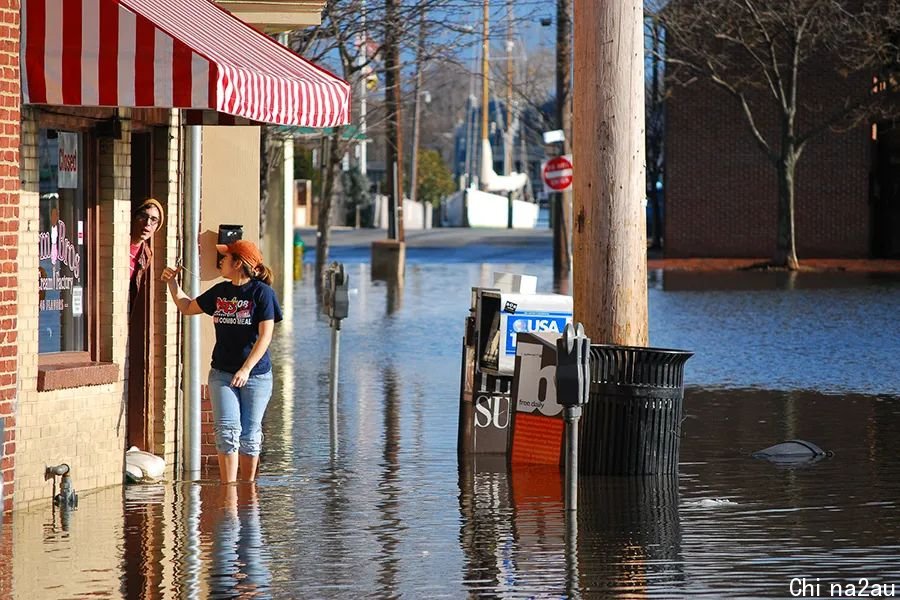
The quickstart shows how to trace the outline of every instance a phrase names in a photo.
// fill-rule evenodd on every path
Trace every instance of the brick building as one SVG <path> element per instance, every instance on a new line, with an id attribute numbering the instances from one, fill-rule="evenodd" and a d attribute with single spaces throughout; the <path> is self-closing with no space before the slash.
<path id="1" fill-rule="evenodd" d="M 184 376 L 180 320 L 162 285 L 153 290 L 152 329 L 147 333 L 148 361 L 129 365 L 128 258 L 132 208 L 151 195 L 165 207 L 165 221 L 153 240 L 155 279 L 165 264 L 173 264 L 191 244 L 203 247 L 198 270 L 203 290 L 217 280 L 213 246 L 218 223 L 246 222 L 245 237 L 259 240 L 259 122 L 322 126 L 346 120 L 349 97 L 347 84 L 299 58 L 204 0 L 187 0 L 176 9 L 196 11 L 193 20 L 165 3 L 147 0 L 64 0 L 0 0 L 0 306 L 0 438 L 2 444 L 0 504 L 7 510 L 49 500 L 53 489 L 44 476 L 46 465 L 69 464 L 79 492 L 122 484 L 125 446 L 133 444 L 166 458 L 170 476 L 179 476 L 185 442 L 180 429 L 186 401 L 181 390 Z M 199 239 L 184 237 L 185 204 L 195 181 L 206 201 Z M 282 16 L 271 21 L 279 27 L 306 23 L 316 3 L 285 2 Z M 187 164 L 191 148 L 188 133 L 194 125 L 201 141 L 201 172 L 193 172 Z M 245 1 L 230 8 L 258 12 L 264 26 L 274 9 Z M 226 93 L 244 94 L 260 78 L 275 83 L 272 90 L 255 89 L 237 100 L 222 97 Z M 292 82 L 304 82 L 318 97 L 304 96 L 290 99 Z M 97 34 L 105 25 L 123 37 L 119 42 Z M 223 73 L 238 73 L 243 83 L 222 84 Z M 138 368 L 143 375 L 136 386 L 128 377 Z M 191 23 L 214 23 L 202 32 Z M 205 333 L 208 357 L 212 325 Z M 0 593 L 4 588 L 4 569 L 0 567 Z M 248 123 L 240 127 L 220 127 L 237 122 Z M 134 393 L 145 396 L 136 405 Z"/>
<path id="2" fill-rule="evenodd" d="M 16 308 L 18 303 L 20 205 L 19 192 L 20 94 L 19 71 L 19 0 L 0 0 L 0 129 L 0 232 L 0 512 L 11 505 L 3 500 L 11 497 L 15 490 L 14 473 L 14 457 L 16 453 L 16 394 L 18 386 L 18 359 L 19 331 Z M 6 559 L 0 549 L 0 563 Z M 9 547 L 1 539 L 0 546 Z"/>
<path id="3" fill-rule="evenodd" d="M 668 257 L 725 257 L 772 258 L 776 248 L 778 184 L 776 169 L 755 143 L 742 110 L 732 96 L 702 79 L 686 87 L 675 87 L 666 101 L 664 253 Z M 827 132 L 809 141 L 796 170 L 796 240 L 799 259 L 816 257 L 851 258 L 900 256 L 900 187 L 898 130 L 890 123 L 865 124 L 843 133 Z M 850 96 L 850 87 L 870 85 L 864 78 L 840 79 L 832 70 L 808 71 L 800 80 L 801 102 L 813 99 L 821 104 L 821 114 L 827 114 Z M 768 140 L 778 140 L 774 114 L 764 108 L 772 99 L 756 99 L 752 105 L 760 127 Z M 800 127 L 804 126 L 802 111 L 798 117 Z"/>

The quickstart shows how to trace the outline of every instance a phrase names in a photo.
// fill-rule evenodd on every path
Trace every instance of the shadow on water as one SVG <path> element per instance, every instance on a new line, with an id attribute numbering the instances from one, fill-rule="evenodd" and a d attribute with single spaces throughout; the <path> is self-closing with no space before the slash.
<path id="1" fill-rule="evenodd" d="M 686 368 L 685 416 L 678 478 L 581 478 L 579 508 L 572 532 L 563 509 L 561 472 L 555 468 L 509 470 L 502 455 L 459 461 L 456 454 L 461 339 L 472 286 L 488 286 L 493 270 L 537 274 L 541 292 L 553 286 L 547 261 L 529 264 L 410 263 L 402 287 L 372 281 L 366 264 L 349 264 L 351 308 L 342 330 L 338 411 L 333 428 L 328 405 L 329 324 L 317 304 L 310 276 L 296 284 L 294 322 L 280 325 L 272 349 L 276 384 L 264 424 L 265 444 L 256 487 L 222 486 L 214 482 L 161 484 L 83 493 L 65 528 L 49 505 L 15 512 L 0 524 L 0 596 L 21 599 L 95 596 L 133 598 L 227 597 L 318 598 L 405 597 L 788 597 L 792 579 L 811 576 L 825 582 L 900 582 L 900 461 L 900 375 L 888 364 L 900 348 L 900 282 L 848 276 L 852 284 L 813 282 L 802 273 L 788 290 L 778 284 L 709 278 L 705 287 L 696 280 L 650 273 L 651 332 L 654 346 L 686 348 L 697 352 Z M 806 439 L 834 455 L 802 467 L 784 468 L 751 457 L 752 453 L 788 439 Z"/>

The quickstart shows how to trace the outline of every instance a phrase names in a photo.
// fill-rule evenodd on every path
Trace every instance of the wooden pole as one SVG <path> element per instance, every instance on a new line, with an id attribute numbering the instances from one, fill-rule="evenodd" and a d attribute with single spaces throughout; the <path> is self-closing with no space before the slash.
<path id="1" fill-rule="evenodd" d="M 482 88 L 481 133 L 481 140 L 489 140 L 489 118 L 488 114 L 489 110 L 489 0 L 483 0 L 483 27 L 482 50 Z"/>
<path id="2" fill-rule="evenodd" d="M 574 319 L 583 323 L 587 334 L 594 342 L 646 346 L 648 341 L 646 246 L 646 219 L 643 203 L 645 183 L 644 132 L 644 65 L 642 0 L 619 0 L 615 2 L 598 2 L 594 0 L 575 0 L 574 89 L 574 122 L 579 123 L 574 135 L 574 160 L 577 171 L 574 181 Z"/>
<path id="3" fill-rule="evenodd" d="M 387 191 L 388 202 L 393 205 L 389 211 L 389 237 L 400 242 L 404 242 L 403 209 L 403 155 L 401 109 L 402 98 L 401 93 L 401 71 L 398 34 L 399 24 L 399 0 L 385 0 L 385 45 L 384 49 L 385 87 L 385 107 L 387 114 L 387 133 L 386 137 L 387 153 Z M 398 165 L 396 171 L 391 168 L 394 164 Z"/>
<path id="4" fill-rule="evenodd" d="M 564 131 L 565 139 L 562 145 L 562 154 L 567 154 L 571 151 L 572 121 L 572 46 L 571 42 L 572 30 L 572 0 L 557 0 L 556 82 L 557 116 L 560 128 Z M 572 191 L 559 193 L 554 193 L 551 198 L 553 237 L 553 272 L 555 287 L 559 293 L 568 293 L 572 258 L 570 249 L 571 237 Z"/>
<path id="5" fill-rule="evenodd" d="M 504 152 L 504 175 L 510 175 L 512 171 L 512 161 L 513 155 L 512 151 L 513 143 L 512 126 L 513 122 L 512 103 L 513 71 L 512 51 L 513 47 L 513 5 L 512 0 L 507 0 L 507 23 L 506 46 L 507 59 L 506 64 L 506 96 L 505 100 L 506 120 Z"/>
<path id="6" fill-rule="evenodd" d="M 416 73 L 414 89 L 415 96 L 414 101 L 413 130 L 412 150 L 410 176 L 410 199 L 414 204 L 417 200 L 419 146 L 420 142 L 421 114 L 422 110 L 421 103 L 423 76 L 423 66 L 426 31 L 426 14 L 423 7 L 420 11 L 419 33 L 416 60 Z"/>

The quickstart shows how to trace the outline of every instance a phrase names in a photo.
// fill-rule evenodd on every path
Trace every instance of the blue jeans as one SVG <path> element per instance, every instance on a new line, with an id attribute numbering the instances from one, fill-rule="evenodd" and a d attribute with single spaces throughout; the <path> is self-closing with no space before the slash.
<path id="1" fill-rule="evenodd" d="M 209 374 L 208 383 L 214 418 L 216 446 L 219 453 L 228 454 L 238 451 L 242 454 L 256 456 L 260 454 L 262 434 L 261 422 L 271 396 L 273 387 L 272 372 L 251 376 L 245 386 L 241 388 L 230 386 L 234 374 L 212 368 Z"/>

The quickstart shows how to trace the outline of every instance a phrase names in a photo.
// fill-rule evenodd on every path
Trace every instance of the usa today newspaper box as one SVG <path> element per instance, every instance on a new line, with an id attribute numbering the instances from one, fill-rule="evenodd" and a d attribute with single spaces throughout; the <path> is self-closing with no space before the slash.
<path id="1" fill-rule="evenodd" d="M 563 295 L 527 293 L 535 288 L 536 278 L 517 288 L 506 284 L 507 291 L 500 288 L 472 288 L 472 299 L 463 346 L 460 398 L 458 450 L 459 454 L 482 453 L 506 454 L 508 445 L 508 435 L 511 416 L 511 389 L 515 369 L 517 334 L 525 332 L 542 332 L 559 335 L 572 317 L 572 297 Z"/>

